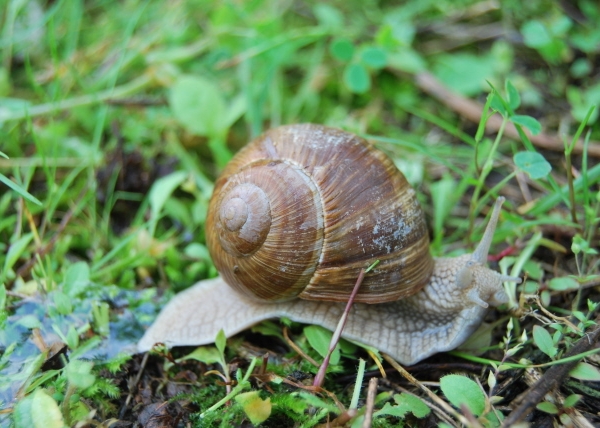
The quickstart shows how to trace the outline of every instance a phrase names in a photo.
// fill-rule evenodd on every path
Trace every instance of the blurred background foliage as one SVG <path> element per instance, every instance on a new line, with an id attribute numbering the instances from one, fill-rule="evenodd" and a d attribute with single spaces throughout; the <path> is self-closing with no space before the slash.
<path id="1" fill-rule="evenodd" d="M 600 9 L 596 0 L 560 1 L 474 0 L 362 1 L 188 0 L 162 1 L 4 0 L 0 5 L 0 175 L 14 187 L 0 186 L 0 279 L 0 311 L 13 322 L 0 341 L 5 350 L 31 329 L 58 335 L 72 349 L 96 347 L 114 356 L 124 343 L 133 343 L 171 293 L 216 273 L 205 248 L 203 225 L 212 182 L 221 168 L 242 145 L 268 128 L 287 123 L 315 122 L 374 137 L 418 189 L 432 226 L 434 254 L 461 251 L 481 205 L 455 208 L 459 200 L 469 206 L 469 194 L 496 134 L 475 137 L 479 124 L 440 98 L 439 88 L 426 83 L 431 76 L 458 100 L 470 99 L 484 105 L 493 86 L 523 115 L 535 118 L 543 133 L 559 142 L 570 139 L 593 106 L 600 103 Z M 538 149 L 554 169 L 548 181 L 549 170 L 532 186 L 533 198 L 550 195 L 567 182 L 562 145 Z M 528 237 L 536 224 L 569 223 L 568 214 L 523 219 L 513 211 L 498 233 L 500 239 Z M 489 176 L 488 189 L 512 171 L 511 156 L 524 148 L 519 137 L 503 138 L 501 150 L 493 155 L 501 167 Z M 101 336 L 112 335 L 114 346 L 78 340 L 87 329 Z M 587 120 L 591 142 L 600 140 L 596 109 Z M 20 299 L 42 294 L 46 300 L 19 313 Z M 526 213 L 529 201 L 522 200 L 516 184 L 506 190 Z M 572 161 L 576 168 L 596 165 L 579 150 Z M 588 218 L 596 216 L 587 196 L 576 202 Z M 135 313 L 120 325 L 115 310 L 127 306 Z M 537 210 L 544 215 L 567 198 L 557 198 Z M 593 227 L 582 239 L 589 250 Z M 23 348 L 21 362 L 33 349 Z M 532 264 L 531 272 L 543 270 L 539 264 Z"/>

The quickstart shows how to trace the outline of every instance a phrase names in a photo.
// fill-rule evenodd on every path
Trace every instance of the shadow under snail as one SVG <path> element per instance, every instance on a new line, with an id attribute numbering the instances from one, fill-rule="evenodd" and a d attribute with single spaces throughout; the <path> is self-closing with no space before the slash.
<path id="1" fill-rule="evenodd" d="M 379 259 L 379 264 L 366 275 L 357 295 L 342 336 L 377 348 L 404 364 L 413 364 L 435 353 L 454 349 L 465 341 L 482 322 L 489 305 L 496 306 L 508 301 L 502 281 L 520 282 L 519 278 L 506 276 L 486 267 L 486 259 L 504 198 L 498 198 L 482 240 L 473 253 L 451 258 L 431 258 L 425 220 L 414 191 L 389 158 L 365 140 L 349 133 L 319 125 L 301 124 L 271 129 L 247 145 L 232 159 L 216 182 L 206 222 L 207 245 L 221 277 L 202 281 L 174 297 L 161 312 L 138 344 L 139 352 L 146 351 L 159 341 L 169 346 L 212 344 L 220 328 L 229 337 L 263 320 L 281 317 L 334 330 L 361 269 Z"/>

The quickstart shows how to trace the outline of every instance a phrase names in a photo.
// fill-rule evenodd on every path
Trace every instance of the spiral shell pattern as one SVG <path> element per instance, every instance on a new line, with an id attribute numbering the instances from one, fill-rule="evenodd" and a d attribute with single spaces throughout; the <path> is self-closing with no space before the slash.
<path id="1" fill-rule="evenodd" d="M 360 271 L 376 260 L 380 261 L 376 268 L 367 274 L 356 298 L 357 302 L 376 303 L 395 300 L 416 293 L 427 283 L 433 268 L 433 260 L 429 252 L 429 242 L 424 217 L 414 191 L 388 157 L 365 140 L 349 133 L 318 125 L 305 124 L 279 127 L 267 132 L 243 148 L 226 167 L 216 182 L 209 208 L 206 226 L 208 247 L 217 269 L 231 287 L 253 299 L 269 301 L 283 301 L 297 297 L 314 300 L 347 301 Z"/>

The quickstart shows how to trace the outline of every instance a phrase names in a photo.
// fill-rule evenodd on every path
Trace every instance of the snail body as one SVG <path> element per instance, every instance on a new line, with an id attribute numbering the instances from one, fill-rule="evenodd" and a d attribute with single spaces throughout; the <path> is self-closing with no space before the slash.
<path id="1" fill-rule="evenodd" d="M 520 281 L 516 278 L 504 276 L 486 267 L 486 260 L 503 198 L 498 199 L 483 238 L 474 253 L 452 258 L 431 258 L 425 220 L 415 193 L 388 157 L 358 136 L 323 126 L 306 124 L 274 128 L 253 141 L 236 155 L 216 182 L 207 217 L 207 245 L 221 277 L 201 282 L 175 297 L 165 308 L 138 344 L 138 350 L 144 351 L 161 341 L 169 346 L 206 344 L 212 342 L 221 328 L 230 336 L 262 320 L 284 316 L 298 322 L 317 324 L 334 330 L 361 269 L 379 259 L 379 265 L 366 276 L 357 296 L 342 336 L 376 347 L 406 364 L 412 364 L 434 353 L 455 348 L 465 340 L 482 321 L 489 305 L 497 305 L 508 301 L 501 281 Z"/>

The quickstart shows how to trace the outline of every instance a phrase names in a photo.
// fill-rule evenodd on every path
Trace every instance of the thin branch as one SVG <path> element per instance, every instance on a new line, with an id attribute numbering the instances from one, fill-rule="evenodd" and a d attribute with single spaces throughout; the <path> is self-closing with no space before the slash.
<path id="1" fill-rule="evenodd" d="M 428 388 L 420 382 L 390 356 L 384 353 L 382 353 L 383 358 L 389 363 L 406 379 L 413 385 L 421 390 L 445 412 L 453 416 L 457 420 L 464 425 L 468 425 L 467 419 L 459 413 L 447 403 L 439 397 Z"/>
<path id="2" fill-rule="evenodd" d="M 311 357 L 307 354 L 289 337 L 288 328 L 284 326 L 283 331 L 283 335 L 286 342 L 291 348 L 303 358 L 316 367 L 319 367 L 319 363 L 318 363 Z"/>
<path id="3" fill-rule="evenodd" d="M 374 377 L 370 379 L 367 394 L 366 406 L 362 428 L 370 428 L 371 426 L 374 409 L 375 398 L 377 391 L 378 382 L 378 378 Z"/>
<path id="4" fill-rule="evenodd" d="M 431 74 L 425 72 L 415 75 L 415 81 L 418 87 L 430 95 L 436 98 L 461 116 L 475 123 L 479 123 L 483 109 L 483 105 L 476 101 L 467 98 L 452 91 L 440 82 Z M 531 141 L 536 146 L 550 150 L 564 152 L 564 144 L 560 136 L 543 133 L 537 135 L 533 135 L 527 130 L 524 131 Z M 501 126 L 503 120 L 500 115 L 496 114 L 489 118 L 486 124 L 486 130 L 491 133 L 497 133 Z M 517 130 L 513 123 L 509 122 L 504 131 L 505 135 L 510 138 L 517 140 L 521 139 Z M 600 157 L 600 142 L 596 141 L 590 141 L 587 150 L 588 154 L 595 157 Z M 576 144 L 573 151 L 580 154 L 584 151 L 584 142 L 581 138 Z M 392 69 L 391 71 L 404 76 L 400 71 Z"/>
<path id="5" fill-rule="evenodd" d="M 507 427 L 513 426 L 527 416 L 544 397 L 550 390 L 560 385 L 564 379 L 574 367 L 578 364 L 579 360 L 574 360 L 564 364 L 551 366 L 540 379 L 526 391 L 516 398 L 513 402 L 517 407 L 511 412 L 505 420 L 502 426 Z M 565 358 L 579 354 L 590 350 L 596 346 L 600 336 L 600 326 L 596 325 L 590 333 L 586 334 L 566 353 Z M 600 317 L 596 317 L 595 323 L 600 323 Z"/>
<path id="6" fill-rule="evenodd" d="M 361 269 L 353 290 L 349 298 L 346 306 L 338 323 L 337 327 L 332 336 L 327 354 L 319 368 L 318 372 L 314 379 L 313 385 L 320 387 L 324 381 L 326 370 L 327 370 L 330 358 L 340 338 L 347 321 L 348 316 L 359 288 L 363 281 L 366 271 L 365 269 Z"/>
<path id="7" fill-rule="evenodd" d="M 133 398 L 133 395 L 137 392 L 139 383 L 146 367 L 149 356 L 149 352 L 146 352 L 141 362 L 140 367 L 133 383 L 129 384 L 129 392 L 127 397 L 124 403 L 119 412 L 119 419 L 123 419 L 126 411 L 130 403 Z"/>

